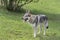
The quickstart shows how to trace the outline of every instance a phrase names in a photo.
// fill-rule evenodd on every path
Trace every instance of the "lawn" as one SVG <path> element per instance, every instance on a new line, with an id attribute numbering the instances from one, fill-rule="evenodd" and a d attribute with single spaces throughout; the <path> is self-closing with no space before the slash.
<path id="1" fill-rule="evenodd" d="M 60 17 L 59 19 L 60 15 L 60 0 L 41 0 L 37 3 L 32 3 L 28 4 L 23 7 L 24 9 L 28 9 L 32 11 L 33 14 L 44 14 L 48 16 L 49 20 L 49 28 L 46 33 L 46 36 L 45 36 L 42 34 L 37 34 L 37 36 L 35 39 L 33 36 L 33 30 L 31 26 L 32 25 L 30 25 L 27 23 L 23 23 L 21 17 L 22 17 L 24 13 L 18 12 L 12 12 L 8 11 L 5 9 L 0 8 L 0 40 L 60 40 Z"/>

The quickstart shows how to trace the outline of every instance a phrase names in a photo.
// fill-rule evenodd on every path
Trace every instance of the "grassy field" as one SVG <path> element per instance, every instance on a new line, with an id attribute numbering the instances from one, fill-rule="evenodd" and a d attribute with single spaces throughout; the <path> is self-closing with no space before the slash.
<path id="1" fill-rule="evenodd" d="M 25 23 L 22 22 L 21 18 L 23 15 L 23 13 L 12 12 L 6 11 L 8 10 L 2 9 L 0 7 L 0 40 L 60 40 L 60 17 L 59 19 L 60 15 L 60 0 L 41 0 L 37 3 L 31 3 L 24 6 L 23 8 L 26 9 L 32 10 L 32 13 L 35 14 L 44 14 L 48 16 L 49 20 L 49 28 L 46 33 L 46 36 L 43 36 L 43 34 L 37 34 L 37 36 L 35 39 L 33 36 L 33 30 L 31 26 L 29 24 Z"/>

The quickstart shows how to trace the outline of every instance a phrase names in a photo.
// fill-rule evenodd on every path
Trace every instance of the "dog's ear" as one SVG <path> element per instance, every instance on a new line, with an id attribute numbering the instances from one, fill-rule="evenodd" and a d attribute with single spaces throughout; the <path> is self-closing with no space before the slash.
<path id="1" fill-rule="evenodd" d="M 28 16 L 31 17 L 31 13 L 29 13 Z"/>
<path id="2" fill-rule="evenodd" d="M 30 10 L 26 10 L 26 13 L 30 13 L 31 11 Z"/>
<path id="3" fill-rule="evenodd" d="M 31 10 L 28 10 L 29 16 L 30 18 L 31 16 Z"/>
<path id="4" fill-rule="evenodd" d="M 28 13 L 28 16 L 31 17 L 31 11 L 30 10 L 26 10 L 26 13 Z"/>

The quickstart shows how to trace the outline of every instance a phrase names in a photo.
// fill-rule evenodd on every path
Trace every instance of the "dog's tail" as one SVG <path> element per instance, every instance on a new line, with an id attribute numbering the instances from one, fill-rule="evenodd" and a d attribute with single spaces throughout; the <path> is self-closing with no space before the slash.
<path id="1" fill-rule="evenodd" d="M 46 18 L 45 22 L 45 26 L 48 30 L 48 18 Z"/>
<path id="2" fill-rule="evenodd" d="M 48 30 L 48 21 L 46 21 L 45 25 Z"/>

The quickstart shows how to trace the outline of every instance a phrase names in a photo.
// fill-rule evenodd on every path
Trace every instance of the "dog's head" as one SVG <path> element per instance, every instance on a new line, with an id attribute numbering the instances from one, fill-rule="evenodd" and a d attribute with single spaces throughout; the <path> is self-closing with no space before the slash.
<path id="1" fill-rule="evenodd" d="M 26 11 L 26 12 L 22 18 L 24 21 L 29 21 L 31 16 L 31 15 L 30 11 Z"/>

